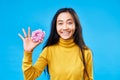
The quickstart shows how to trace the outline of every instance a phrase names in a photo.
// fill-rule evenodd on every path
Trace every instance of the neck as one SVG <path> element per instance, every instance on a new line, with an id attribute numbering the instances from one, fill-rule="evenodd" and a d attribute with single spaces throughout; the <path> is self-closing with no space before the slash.
<path id="1" fill-rule="evenodd" d="M 57 43 L 61 46 L 66 47 L 71 47 L 75 45 L 74 40 L 73 38 L 69 39 L 65 39 L 59 38 L 59 42 Z"/>

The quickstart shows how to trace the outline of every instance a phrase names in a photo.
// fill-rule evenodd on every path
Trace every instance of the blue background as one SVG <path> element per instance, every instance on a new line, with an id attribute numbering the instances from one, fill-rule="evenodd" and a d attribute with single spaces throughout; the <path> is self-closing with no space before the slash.
<path id="1" fill-rule="evenodd" d="M 53 16 L 58 9 L 64 7 L 70 7 L 74 8 L 78 15 L 83 29 L 83 34 L 85 42 L 92 50 L 93 51 L 94 71 L 94 79 L 97 80 L 120 80 L 120 57 L 120 6 L 120 1 L 118 0 L 0 0 L 0 79 L 3 80 L 23 80 L 23 76 L 21 67 L 22 63 L 23 51 L 23 47 L 22 40 L 18 37 L 18 33 L 22 33 L 22 28 L 24 28 L 27 30 L 28 26 L 30 26 L 32 30 L 35 30 L 40 28 L 44 30 L 46 33 L 45 41 L 46 40 L 49 34 L 50 28 L 50 24 Z M 33 63 L 36 61 L 41 51 L 41 49 L 44 44 L 44 43 L 40 45 L 34 50 L 33 59 Z M 42 73 L 38 80 L 45 80 L 44 77 L 45 79 L 44 73 Z"/>

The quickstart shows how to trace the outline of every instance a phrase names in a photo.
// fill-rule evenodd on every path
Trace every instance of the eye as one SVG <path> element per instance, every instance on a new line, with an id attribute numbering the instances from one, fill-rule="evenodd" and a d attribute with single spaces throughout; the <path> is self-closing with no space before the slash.
<path id="1" fill-rule="evenodd" d="M 58 25 L 62 25 L 64 23 L 60 22 L 59 21 Z"/>
<path id="2" fill-rule="evenodd" d="M 69 21 L 71 22 L 68 22 L 69 25 L 73 24 L 73 22 Z"/>

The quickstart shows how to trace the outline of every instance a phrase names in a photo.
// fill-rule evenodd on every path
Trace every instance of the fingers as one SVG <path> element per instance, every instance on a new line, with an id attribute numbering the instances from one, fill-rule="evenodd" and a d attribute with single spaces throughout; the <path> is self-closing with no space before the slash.
<path id="1" fill-rule="evenodd" d="M 18 36 L 23 40 L 24 40 L 24 37 L 20 34 L 18 32 Z"/>
<path id="2" fill-rule="evenodd" d="M 28 27 L 28 34 L 27 36 L 25 29 L 24 31 L 24 27 L 22 30 L 24 35 L 24 37 L 20 34 L 17 35 L 23 40 L 24 40 L 24 38 L 28 38 L 26 37 L 30 38 L 30 27 Z"/>
<path id="3" fill-rule="evenodd" d="M 25 39 L 27 36 L 26 31 L 25 33 L 24 27 L 22 30 L 24 34 Z"/>
<path id="4" fill-rule="evenodd" d="M 30 27 L 28 27 L 28 38 L 30 38 Z"/>

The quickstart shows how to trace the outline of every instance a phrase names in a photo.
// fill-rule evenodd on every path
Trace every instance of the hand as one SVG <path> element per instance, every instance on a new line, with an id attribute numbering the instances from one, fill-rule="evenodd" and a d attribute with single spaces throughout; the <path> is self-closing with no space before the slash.
<path id="1" fill-rule="evenodd" d="M 23 28 L 22 30 L 24 34 L 24 38 L 21 34 L 18 34 L 21 39 L 22 39 L 23 43 L 24 50 L 29 52 L 33 51 L 34 48 L 38 46 L 36 45 L 39 45 L 42 41 L 37 42 L 33 42 L 31 38 L 30 31 L 30 27 L 28 27 L 28 35 L 27 35 L 25 30 Z"/>

